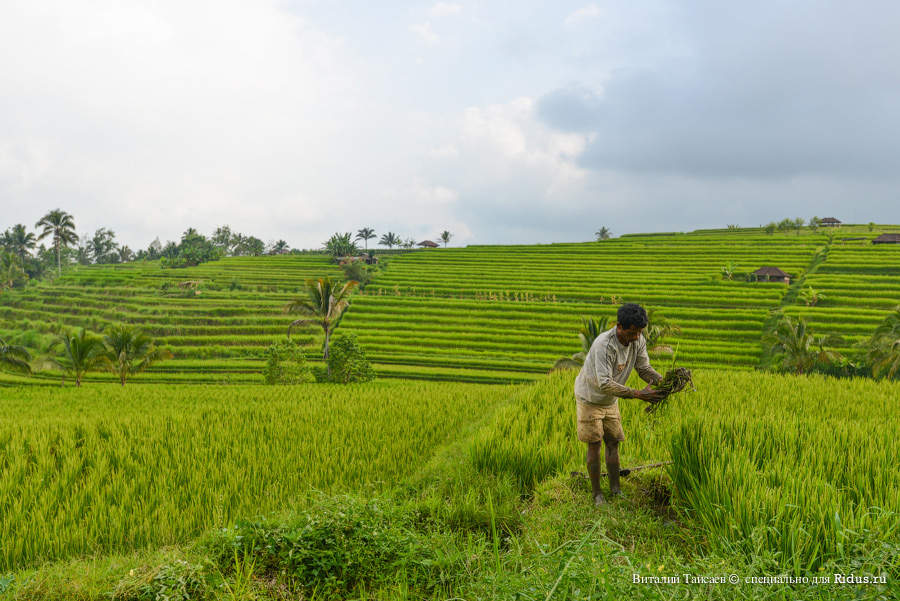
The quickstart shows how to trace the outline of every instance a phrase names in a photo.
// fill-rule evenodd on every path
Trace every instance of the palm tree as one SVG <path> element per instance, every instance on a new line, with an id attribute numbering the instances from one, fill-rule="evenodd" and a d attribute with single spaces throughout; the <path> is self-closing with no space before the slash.
<path id="1" fill-rule="evenodd" d="M 359 249 L 352 240 L 350 231 L 344 233 L 336 233 L 327 241 L 323 244 L 326 250 L 334 259 L 347 256 L 354 256 L 359 254 Z"/>
<path id="2" fill-rule="evenodd" d="M 130 248 L 126 245 L 120 245 L 117 250 L 120 262 L 124 263 L 129 261 L 134 257 L 133 253 Z"/>
<path id="3" fill-rule="evenodd" d="M 440 233 L 440 240 L 444 243 L 445 247 L 445 249 L 447 245 L 452 237 L 452 233 L 446 230 Z"/>
<path id="4" fill-rule="evenodd" d="M 60 337 L 63 344 L 63 354 L 57 362 L 63 369 L 73 374 L 77 386 L 81 386 L 81 380 L 85 373 L 99 368 L 108 364 L 108 359 L 105 355 L 102 342 L 99 338 L 87 333 L 83 327 L 78 334 L 65 333 Z"/>
<path id="5" fill-rule="evenodd" d="M 374 229 L 365 227 L 359 230 L 358 230 L 354 240 L 364 240 L 365 248 L 366 252 L 368 252 L 367 245 L 367 241 L 370 239 L 374 239 L 376 236 Z"/>
<path id="6" fill-rule="evenodd" d="M 732 261 L 728 261 L 725 265 L 722 266 L 720 270 L 724 279 L 730 280 L 734 280 L 734 274 L 737 269 L 737 265 Z"/>
<path id="7" fill-rule="evenodd" d="M 40 240 L 52 234 L 54 246 L 56 250 L 58 267 L 58 276 L 61 275 L 61 261 L 60 257 L 61 247 L 66 247 L 77 242 L 79 237 L 75 234 L 75 229 L 73 217 L 69 214 L 59 209 L 54 209 L 46 214 L 41 220 L 36 223 L 36 228 L 44 227 L 43 231 L 39 235 L 37 239 Z"/>
<path id="8" fill-rule="evenodd" d="M 108 329 L 104 341 L 107 347 L 106 356 L 110 370 L 118 375 L 121 385 L 124 386 L 128 376 L 142 372 L 151 365 L 159 360 L 172 358 L 173 354 L 169 350 L 156 348 L 152 340 L 137 329 L 124 325 L 113 326 Z"/>
<path id="9" fill-rule="evenodd" d="M 36 239 L 33 233 L 27 232 L 23 224 L 16 224 L 4 234 L 4 244 L 19 257 L 24 267 L 26 256 L 30 250 L 35 248 L 36 244 Z"/>
<path id="10" fill-rule="evenodd" d="M 564 369 L 573 369 L 582 367 L 586 357 L 595 339 L 603 332 L 608 329 L 608 317 L 603 317 L 596 320 L 590 318 L 582 317 L 582 327 L 580 328 L 578 336 L 581 343 L 582 350 L 572 355 L 571 358 L 560 358 L 554 365 L 553 370 Z"/>
<path id="11" fill-rule="evenodd" d="M 285 312 L 292 313 L 299 313 L 305 316 L 292 322 L 288 328 L 288 338 L 293 327 L 315 324 L 321 326 L 324 332 L 323 359 L 327 360 L 328 356 L 330 336 L 338 326 L 344 313 L 349 305 L 349 298 L 353 289 L 359 284 L 355 281 L 348 281 L 342 284 L 329 278 L 310 279 L 306 281 L 307 298 L 297 298 L 284 307 Z"/>
<path id="12" fill-rule="evenodd" d="M 771 343 L 770 351 L 779 363 L 782 370 L 800 374 L 812 371 L 815 367 L 817 362 L 833 362 L 840 359 L 840 355 L 836 352 L 825 349 L 825 345 L 834 345 L 843 343 L 840 337 L 831 335 L 818 337 L 813 335 L 803 317 L 799 317 L 796 321 L 789 316 L 784 315 L 778 322 L 774 330 L 765 337 L 764 341 Z"/>
<path id="13" fill-rule="evenodd" d="M 0 339 L 0 369 L 27 374 L 31 373 L 30 361 L 31 357 L 26 348 L 21 346 L 7 344 L 3 339 Z"/>
<path id="14" fill-rule="evenodd" d="M 606 240 L 610 239 L 612 232 L 606 227 L 604 226 L 595 232 L 595 234 L 597 241 Z"/>
<path id="15" fill-rule="evenodd" d="M 868 345 L 868 359 L 872 367 L 873 374 L 876 378 L 884 376 L 893 379 L 900 371 L 900 307 L 897 307 L 875 331 Z"/>
<path id="16" fill-rule="evenodd" d="M 401 241 L 398 235 L 392 232 L 388 232 L 387 234 L 383 234 L 379 242 L 380 245 L 388 246 L 388 248 L 393 248 L 393 247 L 401 244 Z"/>
<path id="17" fill-rule="evenodd" d="M 290 248 L 287 242 L 284 239 L 280 239 L 271 246 L 270 254 L 277 255 L 281 255 L 289 253 Z"/>

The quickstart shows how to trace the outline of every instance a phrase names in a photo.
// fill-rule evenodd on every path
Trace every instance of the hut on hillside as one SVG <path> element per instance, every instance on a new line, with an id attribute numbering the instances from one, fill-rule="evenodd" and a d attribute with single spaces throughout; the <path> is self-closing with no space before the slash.
<path id="1" fill-rule="evenodd" d="M 819 220 L 820 226 L 835 227 L 839 226 L 843 223 L 841 221 L 835 218 L 831 217 L 826 217 Z"/>
<path id="2" fill-rule="evenodd" d="M 758 281 L 782 282 L 786 284 L 790 284 L 790 276 L 779 268 L 768 266 L 763 266 L 752 273 Z"/>
<path id="3" fill-rule="evenodd" d="M 418 243 L 418 246 L 422 247 L 431 248 L 438 248 L 439 246 L 438 244 L 430 240 L 425 240 Z"/>
<path id="4" fill-rule="evenodd" d="M 900 234 L 896 233 L 885 233 L 872 240 L 872 244 L 900 244 Z"/>

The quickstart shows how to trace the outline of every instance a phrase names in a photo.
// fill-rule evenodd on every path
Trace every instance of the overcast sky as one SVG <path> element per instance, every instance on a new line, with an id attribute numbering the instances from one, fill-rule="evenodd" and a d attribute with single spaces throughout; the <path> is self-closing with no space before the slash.
<path id="1" fill-rule="evenodd" d="M 80 234 L 107 226 L 135 250 L 155 238 L 177 239 L 189 225 L 209 234 L 218 225 L 301 248 L 317 247 L 332 233 L 368 226 L 421 240 L 448 228 L 455 244 L 587 241 L 601 225 L 619 233 L 755 225 L 787 217 L 835 216 L 847 222 L 900 223 L 900 43 L 896 34 L 900 5 L 895 2 L 617 2 L 397 2 L 122 0 L 104 1 L 0 0 L 0 229 L 21 221 L 30 227 L 48 210 L 59 207 L 73 214 Z"/>

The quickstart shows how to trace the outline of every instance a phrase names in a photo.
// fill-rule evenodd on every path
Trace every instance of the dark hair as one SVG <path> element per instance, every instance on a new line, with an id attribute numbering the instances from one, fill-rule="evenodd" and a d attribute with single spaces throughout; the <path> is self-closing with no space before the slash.
<path id="1" fill-rule="evenodd" d="M 634 326 L 644 329 L 648 324 L 648 319 L 646 311 L 640 305 L 633 303 L 625 303 L 617 310 L 617 322 L 625 329 L 629 329 Z"/>

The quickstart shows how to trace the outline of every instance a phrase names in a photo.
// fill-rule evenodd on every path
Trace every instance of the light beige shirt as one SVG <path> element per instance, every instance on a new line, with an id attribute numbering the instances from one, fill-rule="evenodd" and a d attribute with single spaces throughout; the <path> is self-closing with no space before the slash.
<path id="1" fill-rule="evenodd" d="M 600 334 L 593 342 L 575 382 L 574 390 L 577 402 L 607 406 L 616 403 L 618 398 L 629 394 L 629 388 L 625 385 L 633 369 L 637 369 L 639 375 L 646 382 L 655 382 L 662 377 L 651 367 L 643 335 L 628 346 L 622 345 L 615 334 L 616 326 Z"/>

